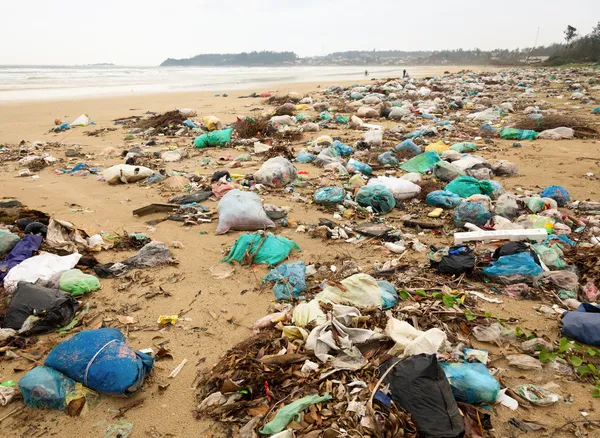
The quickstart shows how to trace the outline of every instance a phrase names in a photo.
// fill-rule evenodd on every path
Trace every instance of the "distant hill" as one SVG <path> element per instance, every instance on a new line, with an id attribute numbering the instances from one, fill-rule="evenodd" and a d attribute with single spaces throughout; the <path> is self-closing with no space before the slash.
<path id="1" fill-rule="evenodd" d="M 201 54 L 191 58 L 177 59 L 170 58 L 164 61 L 160 66 L 252 66 L 264 66 L 279 65 L 294 64 L 298 58 L 294 52 L 282 52 L 263 51 L 259 52 L 247 52 L 236 54 Z"/>

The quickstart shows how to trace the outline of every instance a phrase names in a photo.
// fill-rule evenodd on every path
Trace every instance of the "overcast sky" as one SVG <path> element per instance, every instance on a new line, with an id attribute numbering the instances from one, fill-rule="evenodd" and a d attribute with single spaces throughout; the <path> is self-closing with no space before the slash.
<path id="1" fill-rule="evenodd" d="M 580 33 L 588 33 L 600 19 L 600 0 L 403 0 L 172 0 L 99 0 L 95 1 L 47 0 L 2 0 L 2 22 L 0 26 L 0 64 L 83 64 L 107 62 L 123 65 L 157 65 L 168 57 L 176 58 L 189 57 L 202 53 L 232 53 L 255 50 L 291 50 L 301 56 L 320 55 L 335 51 L 384 49 L 421 50 L 472 48 L 478 47 L 482 49 L 528 47 L 534 44 L 538 25 L 540 29 L 538 45 L 562 41 L 564 28 L 569 24 L 579 29 Z"/>

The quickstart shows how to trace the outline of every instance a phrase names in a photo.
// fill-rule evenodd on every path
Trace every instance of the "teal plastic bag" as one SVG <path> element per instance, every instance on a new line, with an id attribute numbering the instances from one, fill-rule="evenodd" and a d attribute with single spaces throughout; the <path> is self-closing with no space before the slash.
<path id="1" fill-rule="evenodd" d="M 228 128 L 214 131 L 204 134 L 198 137 L 194 141 L 194 146 L 197 148 L 204 148 L 214 146 L 224 147 L 231 142 L 231 135 L 234 128 Z"/>
<path id="2" fill-rule="evenodd" d="M 593 109 L 592 112 L 594 114 L 600 114 L 600 107 L 597 107 Z"/>
<path id="3" fill-rule="evenodd" d="M 537 137 L 538 133 L 532 130 L 522 130 L 514 128 L 503 128 L 500 132 L 500 137 L 503 139 L 526 140 L 533 140 Z"/>
<path id="4" fill-rule="evenodd" d="M 384 280 L 376 280 L 380 290 L 381 297 L 383 301 L 383 305 L 382 309 L 385 310 L 389 309 L 395 306 L 398 302 L 400 298 L 393 284 L 388 281 Z"/>
<path id="5" fill-rule="evenodd" d="M 411 156 L 411 157 L 419 155 L 422 151 L 420 147 L 414 143 L 413 139 L 407 139 L 393 148 L 398 152 L 403 154 L 406 156 Z"/>
<path id="6" fill-rule="evenodd" d="M 401 169 L 410 172 L 417 172 L 422 174 L 427 172 L 433 168 L 435 164 L 441 160 L 436 152 L 432 151 L 428 151 L 420 154 L 407 161 L 407 162 L 400 166 Z"/>
<path id="7" fill-rule="evenodd" d="M 302 261 L 298 261 L 279 265 L 263 278 L 263 282 L 271 281 L 276 282 L 273 291 L 277 301 L 288 300 L 301 295 L 301 293 L 306 291 L 306 283 L 305 279 L 306 271 L 306 264 Z"/>
<path id="8" fill-rule="evenodd" d="M 393 151 L 386 151 L 378 156 L 378 160 L 381 165 L 395 166 L 399 166 L 399 161 Z"/>
<path id="9" fill-rule="evenodd" d="M 354 151 L 354 148 L 341 142 L 338 140 L 334 140 L 332 147 L 339 155 L 343 157 L 351 155 Z"/>
<path id="10" fill-rule="evenodd" d="M 0 230 L 0 256 L 7 254 L 11 251 L 20 240 L 20 237 L 17 235 L 5 230 Z"/>
<path id="11" fill-rule="evenodd" d="M 237 239 L 227 256 L 221 261 L 232 263 L 234 260 L 241 264 L 246 256 L 247 253 L 253 263 L 258 264 L 266 264 L 270 266 L 276 265 L 288 257 L 291 251 L 301 251 L 299 246 L 293 241 L 284 237 L 276 236 L 271 233 L 265 235 L 248 233 L 241 236 Z"/>
<path id="12" fill-rule="evenodd" d="M 274 419 L 265 425 L 259 432 L 264 435 L 269 435 L 278 433 L 284 430 L 291 421 L 301 412 L 313 404 L 315 404 L 330 400 L 333 397 L 328 393 L 322 396 L 314 395 L 307 396 L 293 402 L 279 409 Z"/>
<path id="13" fill-rule="evenodd" d="M 451 363 L 447 362 L 439 363 L 449 381 L 455 400 L 471 404 L 488 403 L 494 403 L 501 388 L 499 382 L 490 374 L 485 365 L 479 362 Z"/>
<path id="14" fill-rule="evenodd" d="M 492 217 L 491 213 L 487 210 L 485 208 L 481 202 L 461 202 L 454 210 L 453 220 L 456 227 L 461 228 L 468 222 L 478 226 L 484 226 Z"/>
<path id="15" fill-rule="evenodd" d="M 325 187 L 317 189 L 314 194 L 313 198 L 315 203 L 321 205 L 333 205 L 342 203 L 344 199 L 346 194 L 344 188 L 337 186 L 333 186 L 331 187 Z"/>
<path id="16" fill-rule="evenodd" d="M 357 172 L 357 171 L 367 176 L 372 174 L 372 167 L 367 164 L 352 158 L 348 161 L 347 168 L 348 172 Z"/>
<path id="17" fill-rule="evenodd" d="M 428 194 L 425 201 L 429 205 L 435 207 L 440 207 L 446 209 L 450 209 L 454 208 L 460 204 L 462 200 L 459 196 L 454 193 L 448 191 L 440 190 L 436 190 L 438 191 L 433 191 Z"/>
<path id="18" fill-rule="evenodd" d="M 460 142 L 462 143 L 457 143 L 451 146 L 450 149 L 460 153 L 474 152 L 477 148 L 476 144 L 471 142 Z"/>
<path id="19" fill-rule="evenodd" d="M 475 194 L 491 195 L 497 188 L 488 180 L 480 181 L 472 177 L 466 176 L 460 176 L 446 185 L 445 190 L 456 194 L 462 198 L 467 198 Z"/>
<path id="20" fill-rule="evenodd" d="M 385 186 L 377 184 L 378 185 L 365 186 L 361 187 L 358 191 L 355 199 L 358 204 L 364 207 L 372 207 L 375 212 L 382 214 L 388 213 L 396 206 L 395 199 L 392 192 Z"/>

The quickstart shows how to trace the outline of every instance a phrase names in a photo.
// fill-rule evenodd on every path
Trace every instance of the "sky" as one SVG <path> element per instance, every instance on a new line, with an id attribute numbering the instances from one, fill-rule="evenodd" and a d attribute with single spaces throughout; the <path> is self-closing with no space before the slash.
<path id="1" fill-rule="evenodd" d="M 348 50 L 397 50 L 483 49 L 529 47 L 535 43 L 537 29 L 540 28 L 538 46 L 563 41 L 563 29 L 572 24 L 583 34 L 588 33 L 600 20 L 600 0 L 425 0 L 218 0 L 102 0 L 89 2 L 81 0 L 3 0 L 0 30 L 0 65 L 78 65 L 106 62 L 122 65 L 157 65 L 167 58 L 185 58 L 204 53 L 236 53 L 255 50 L 295 51 L 299 56 L 310 56 Z"/>

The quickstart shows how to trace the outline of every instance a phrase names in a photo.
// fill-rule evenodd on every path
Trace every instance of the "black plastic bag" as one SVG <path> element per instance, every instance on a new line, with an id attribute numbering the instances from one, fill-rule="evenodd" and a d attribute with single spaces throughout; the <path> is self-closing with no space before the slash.
<path id="1" fill-rule="evenodd" d="M 401 360 L 386 377 L 384 382 L 389 384 L 393 401 L 410 413 L 418 428 L 420 436 L 428 438 L 453 438 L 462 437 L 464 433 L 464 422 L 452 393 L 452 390 L 443 370 L 438 363 L 435 355 L 420 354 Z M 387 368 L 395 363 L 399 359 L 393 358 L 382 365 L 380 372 L 384 373 Z"/>
<path id="2" fill-rule="evenodd" d="M 51 289 L 24 282 L 19 282 L 9 305 L 3 328 L 11 328 L 15 330 L 19 330 L 30 315 L 35 315 L 41 318 L 26 334 L 28 335 L 44 333 L 67 325 L 72 321 L 79 306 L 77 301 L 69 294 L 56 289 Z"/>
<path id="3" fill-rule="evenodd" d="M 472 249 L 466 246 L 455 246 L 449 248 L 448 255 L 443 256 L 439 262 L 431 261 L 431 265 L 438 270 L 441 274 L 458 275 L 465 273 L 472 273 L 476 260 Z"/>

